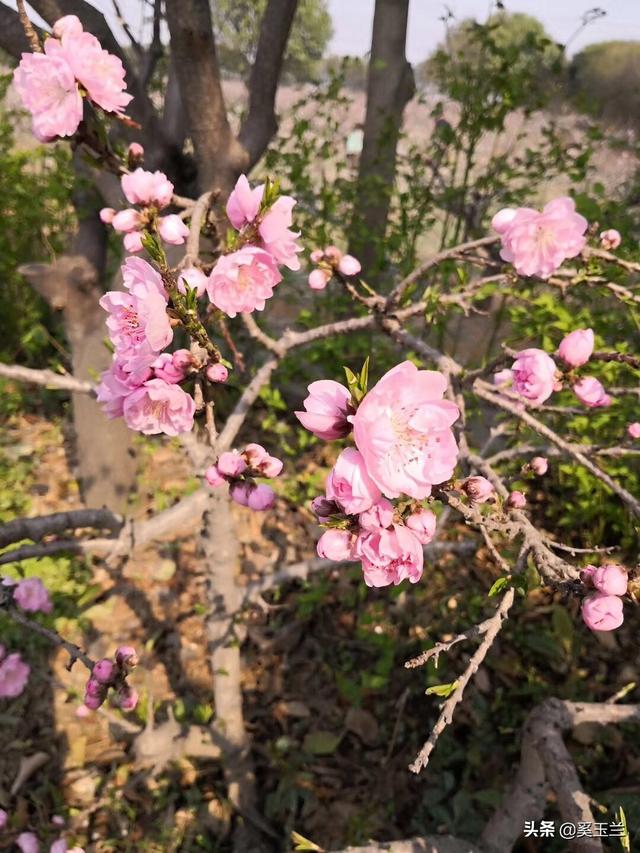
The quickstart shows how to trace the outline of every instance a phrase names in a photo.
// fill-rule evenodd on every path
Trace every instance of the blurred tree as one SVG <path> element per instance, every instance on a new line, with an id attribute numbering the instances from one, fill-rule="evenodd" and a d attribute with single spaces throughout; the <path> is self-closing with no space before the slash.
<path id="1" fill-rule="evenodd" d="M 255 60 L 261 23 L 267 4 L 267 0 L 216 0 L 212 5 L 212 16 L 220 65 L 224 71 L 245 77 Z M 284 72 L 300 82 L 312 79 L 318 70 L 321 59 L 333 32 L 331 17 L 327 9 L 326 0 L 300 0 L 292 28 L 284 60 Z"/>
<path id="2" fill-rule="evenodd" d="M 640 127 L 640 41 L 611 41 L 591 45 L 573 57 L 569 70 L 569 90 L 577 106 L 581 109 L 607 121 L 630 128 Z"/>

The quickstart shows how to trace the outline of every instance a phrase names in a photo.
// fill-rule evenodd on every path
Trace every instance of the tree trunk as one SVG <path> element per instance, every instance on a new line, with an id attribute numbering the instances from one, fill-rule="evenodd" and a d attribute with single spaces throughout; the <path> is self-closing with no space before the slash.
<path id="1" fill-rule="evenodd" d="M 372 44 L 367 83 L 367 105 L 362 153 L 360 157 L 357 200 L 350 231 L 350 251 L 360 259 L 365 270 L 370 274 L 380 270 L 385 262 L 384 239 L 396 167 L 396 149 L 404 108 L 415 92 L 413 71 L 405 56 L 405 48 L 409 0 L 376 0 L 373 28 Z"/>

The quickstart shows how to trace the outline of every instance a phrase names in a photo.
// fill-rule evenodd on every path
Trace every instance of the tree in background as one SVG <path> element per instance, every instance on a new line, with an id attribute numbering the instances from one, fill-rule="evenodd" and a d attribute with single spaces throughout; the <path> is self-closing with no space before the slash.
<path id="1" fill-rule="evenodd" d="M 590 45 L 573 57 L 569 67 L 569 91 L 577 107 L 607 121 L 620 126 L 637 129 L 640 124 L 640 41 L 610 41 Z"/>

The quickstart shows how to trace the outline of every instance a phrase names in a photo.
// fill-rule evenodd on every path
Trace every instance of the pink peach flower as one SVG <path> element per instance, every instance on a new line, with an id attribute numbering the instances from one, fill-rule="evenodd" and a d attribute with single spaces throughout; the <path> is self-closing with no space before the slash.
<path id="1" fill-rule="evenodd" d="M 256 467 L 257 472 L 262 476 L 268 478 L 274 478 L 280 475 L 283 468 L 283 461 L 271 455 L 267 455 Z"/>
<path id="2" fill-rule="evenodd" d="M 498 386 L 502 385 L 511 384 L 513 380 L 513 371 L 510 369 L 503 369 L 495 373 L 493 377 L 493 381 L 494 385 Z"/>
<path id="3" fill-rule="evenodd" d="M 32 577 L 19 581 L 14 588 L 13 595 L 15 601 L 21 609 L 27 612 L 36 612 L 51 613 L 53 607 L 47 590 L 39 578 Z"/>
<path id="4" fill-rule="evenodd" d="M 317 552 L 319 557 L 339 562 L 357 560 L 355 553 L 355 547 L 356 541 L 355 536 L 346 530 L 336 529 L 332 528 L 325 531 L 317 542 Z"/>
<path id="5" fill-rule="evenodd" d="M 408 516 L 405 521 L 406 526 L 412 531 L 421 544 L 425 545 L 432 541 L 436 531 L 437 519 L 434 513 L 431 510 L 423 509 Z"/>
<path id="6" fill-rule="evenodd" d="M 207 276 L 198 268 L 194 266 L 188 266 L 179 271 L 177 283 L 177 288 L 179 292 L 186 294 L 186 288 L 185 284 L 194 291 L 199 299 L 205 293 L 207 282 Z"/>
<path id="7" fill-rule="evenodd" d="M 308 386 L 309 396 L 304 400 L 303 405 L 306 411 L 296 411 L 295 415 L 304 427 L 318 437 L 327 441 L 345 437 L 352 429 L 348 419 L 352 412 L 350 392 L 346 387 L 332 380 L 317 380 Z"/>
<path id="8" fill-rule="evenodd" d="M 257 443 L 248 443 L 242 452 L 243 457 L 250 468 L 255 469 L 263 462 L 269 458 L 269 454 L 263 446 Z"/>
<path id="9" fill-rule="evenodd" d="M 357 258 L 348 254 L 344 254 L 338 263 L 338 269 L 341 274 L 348 277 L 356 275 L 361 272 L 361 265 Z"/>
<path id="10" fill-rule="evenodd" d="M 96 391 L 96 397 L 107 417 L 111 419 L 118 417 L 122 417 L 124 400 L 130 393 L 140 387 L 148 379 L 152 377 L 153 373 L 149 367 L 145 367 L 135 372 L 128 371 L 117 357 L 115 356 L 111 366 L 101 374 L 101 380 Z"/>
<path id="11" fill-rule="evenodd" d="M 627 433 L 632 439 L 636 439 L 640 438 L 640 422 L 634 422 L 629 424 L 627 428 Z"/>
<path id="12" fill-rule="evenodd" d="M 191 431 L 193 425 L 195 406 L 194 399 L 178 385 L 167 383 L 160 379 L 151 379 L 128 396 L 124 401 L 123 410 L 124 419 L 130 428 L 146 435 L 163 433 L 172 436 Z"/>
<path id="13" fill-rule="evenodd" d="M 140 285 L 133 291 L 109 291 L 99 299 L 100 306 L 110 314 L 106 322 L 109 333 L 109 337 L 114 345 L 117 355 L 126 369 L 131 369 L 133 365 L 140 366 L 145 363 L 148 367 L 155 359 L 160 351 L 169 345 L 173 337 L 173 333 L 166 310 L 166 301 L 152 285 L 146 285 L 146 292 Z"/>
<path id="14" fill-rule="evenodd" d="M 621 626 L 624 620 L 622 599 L 615 595 L 607 595 L 599 592 L 586 597 L 583 602 L 581 610 L 582 618 L 589 629 L 593 631 L 611 631 Z"/>
<path id="15" fill-rule="evenodd" d="M 423 569 L 423 550 L 422 545 L 414 533 L 406 526 L 395 524 L 391 528 L 362 533 L 357 539 L 356 554 L 361 557 L 365 583 L 371 587 L 381 587 L 393 584 L 397 585 L 407 578 L 412 584 L 420 580 Z"/>
<path id="16" fill-rule="evenodd" d="M 167 243 L 171 245 L 180 245 L 184 243 L 189 234 L 189 229 L 178 215 L 173 214 L 158 218 L 157 228 L 161 238 Z"/>
<path id="17" fill-rule="evenodd" d="M 300 269 L 300 261 L 296 255 L 303 250 L 296 241 L 300 234 L 291 230 L 292 218 L 292 210 L 296 202 L 293 198 L 286 196 L 281 196 L 264 215 L 258 227 L 258 231 L 265 250 L 271 254 L 277 263 L 285 266 L 294 271 Z"/>
<path id="18" fill-rule="evenodd" d="M 599 380 L 593 377 L 588 376 L 582 378 L 572 386 L 572 390 L 581 403 L 590 408 L 606 407 L 610 405 L 612 401 L 610 396 L 606 392 Z"/>
<path id="19" fill-rule="evenodd" d="M 174 187 L 163 172 L 157 171 L 153 173 L 139 167 L 131 173 L 123 175 L 121 179 L 122 190 L 127 200 L 132 204 L 137 204 L 143 206 L 154 206 L 161 210 L 171 203 Z"/>
<path id="20" fill-rule="evenodd" d="M 79 18 L 75 15 L 65 15 L 57 20 L 54 24 L 52 30 L 53 34 L 56 39 L 60 39 L 64 36 L 73 36 L 81 34 L 83 31 L 83 27 Z"/>
<path id="21" fill-rule="evenodd" d="M 557 368 L 555 362 L 544 351 L 534 348 L 529 348 L 520 352 L 512 367 L 514 388 L 522 396 L 534 404 L 539 405 L 547 399 L 556 389 L 556 374 Z"/>
<path id="22" fill-rule="evenodd" d="M 209 277 L 207 284 L 207 292 L 212 303 L 231 318 L 241 313 L 264 309 L 266 300 L 272 296 L 274 287 L 281 281 L 282 277 L 271 254 L 254 246 L 247 246 L 237 251 L 219 258 Z"/>
<path id="23" fill-rule="evenodd" d="M 217 383 L 223 383 L 227 381 L 229 374 L 228 370 L 223 364 L 218 363 L 207 366 L 206 375 L 210 382 Z"/>
<path id="24" fill-rule="evenodd" d="M 31 113 L 33 132 L 40 141 L 45 141 L 60 137 L 72 136 L 76 131 L 83 117 L 83 101 L 72 69 L 64 58 L 52 55 L 46 46 L 56 39 L 47 39 L 44 53 L 23 53 L 20 63 L 14 74 L 14 84 L 25 108 Z"/>
<path id="25" fill-rule="evenodd" d="M 217 462 L 217 466 L 219 473 L 226 477 L 239 477 L 247 468 L 247 463 L 241 454 L 236 451 L 226 451 L 221 454 Z"/>
<path id="26" fill-rule="evenodd" d="M 599 592 L 605 595 L 614 595 L 621 596 L 626 594 L 628 585 L 628 575 L 625 569 L 621 566 L 617 564 L 605 564 L 599 567 L 587 566 L 581 572 L 581 578 L 584 583 L 595 588 Z"/>
<path id="27" fill-rule="evenodd" d="M 155 289 L 166 301 L 168 298 L 166 290 L 159 272 L 146 261 L 139 258 L 127 258 L 121 268 L 124 287 L 136 295 L 144 297 L 149 289 Z"/>
<path id="28" fill-rule="evenodd" d="M 594 334 L 592 328 L 575 330 L 564 337 L 558 349 L 558 354 L 565 363 L 572 367 L 578 367 L 587 363 L 593 352 L 594 348 Z"/>
<path id="29" fill-rule="evenodd" d="M 438 371 L 420 370 L 408 360 L 388 371 L 365 396 L 353 418 L 355 442 L 362 455 L 369 475 L 384 495 L 392 499 L 404 494 L 420 500 L 430 495 L 432 485 L 444 482 L 452 476 L 457 460 L 458 449 L 451 426 L 459 418 L 459 409 L 452 403 L 442 399 L 447 386 L 447 379 Z"/>
<path id="30" fill-rule="evenodd" d="M 308 284 L 311 289 L 319 291 L 325 289 L 331 278 L 329 271 L 322 269 L 315 269 L 308 275 Z"/>
<path id="31" fill-rule="evenodd" d="M 546 279 L 558 269 L 565 259 L 577 256 L 587 243 L 584 235 L 588 225 L 587 220 L 576 212 L 573 200 L 567 197 L 561 197 L 548 203 L 541 212 L 529 208 L 503 209 L 493 217 L 492 226 L 501 238 L 502 246 L 500 254 L 504 260 L 513 264 L 519 274 L 526 276 L 536 276 Z"/>
<path id="32" fill-rule="evenodd" d="M 22 659 L 19 653 L 13 653 L 6 656 L 0 663 L 0 698 L 15 698 L 20 695 L 23 691 L 29 678 L 30 668 Z"/>
<path id="33" fill-rule="evenodd" d="M 393 522 L 395 508 L 386 498 L 381 498 L 367 510 L 359 514 L 358 521 L 361 528 L 370 531 L 390 527 Z"/>
<path id="34" fill-rule="evenodd" d="M 326 481 L 326 497 L 330 500 L 334 500 L 347 514 L 354 515 L 363 513 L 375 504 L 381 497 L 381 492 L 368 474 L 362 454 L 354 448 L 345 448 L 338 458 Z"/>
<path id="35" fill-rule="evenodd" d="M 15 840 L 16 846 L 20 849 L 21 853 L 39 853 L 39 843 L 36 835 L 31 832 L 22 832 Z"/>
<path id="36" fill-rule="evenodd" d="M 158 357 L 151 365 L 154 371 L 155 376 L 169 383 L 178 383 L 184 380 L 187 375 L 188 370 L 192 363 L 191 353 L 185 349 L 179 349 L 172 353 L 163 352 Z"/>
<path id="37" fill-rule="evenodd" d="M 621 245 L 622 239 L 620 232 L 615 229 L 608 229 L 601 232 L 599 236 L 602 248 L 607 251 L 611 251 L 617 249 Z"/>
<path id="38" fill-rule="evenodd" d="M 247 224 L 253 222 L 258 214 L 264 192 L 264 184 L 252 189 L 245 175 L 240 175 L 233 190 L 229 196 L 226 208 L 227 215 L 233 227 L 239 230 Z"/>
<path id="39" fill-rule="evenodd" d="M 461 486 L 462 491 L 466 494 L 473 503 L 483 503 L 493 499 L 496 495 L 492 484 L 487 478 L 480 476 L 471 476 L 462 481 Z"/>

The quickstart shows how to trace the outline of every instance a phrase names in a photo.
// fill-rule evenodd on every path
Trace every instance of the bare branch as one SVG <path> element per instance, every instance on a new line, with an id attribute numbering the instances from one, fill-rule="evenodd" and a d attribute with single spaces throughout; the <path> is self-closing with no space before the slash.
<path id="1" fill-rule="evenodd" d="M 73 529 L 91 528 L 100 529 L 106 529 L 116 532 L 120 530 L 124 523 L 124 519 L 105 508 L 100 509 L 84 509 L 28 518 L 15 519 L 0 526 L 0 548 L 27 539 L 37 542 L 42 540 L 46 535 L 57 534 Z"/>
<path id="2" fill-rule="evenodd" d="M 60 390 L 64 390 L 76 393 L 95 393 L 95 385 L 89 381 L 81 380 L 69 375 L 59 374 L 47 369 L 34 369 L 21 366 L 0 364 L 0 377 Z"/>
<path id="3" fill-rule="evenodd" d="M 55 631 L 51 630 L 32 620 L 27 617 L 19 610 L 11 606 L 4 608 L 0 608 L 0 612 L 7 614 L 12 621 L 45 638 L 54 645 L 62 648 L 68 653 L 70 659 L 66 669 L 70 670 L 77 659 L 91 672 L 95 663 L 80 647 L 64 639 Z"/>
<path id="4" fill-rule="evenodd" d="M 32 23 L 30 20 L 25 7 L 24 0 L 17 0 L 17 6 L 19 18 L 32 51 L 35 53 L 41 53 L 43 50 L 40 40 Z"/>
<path id="5" fill-rule="evenodd" d="M 23 52 L 28 52 L 31 47 L 20 20 L 18 13 L 4 5 L 0 5 L 0 48 L 17 60 L 19 60 Z"/>

